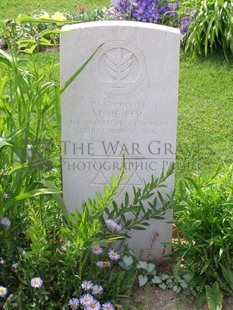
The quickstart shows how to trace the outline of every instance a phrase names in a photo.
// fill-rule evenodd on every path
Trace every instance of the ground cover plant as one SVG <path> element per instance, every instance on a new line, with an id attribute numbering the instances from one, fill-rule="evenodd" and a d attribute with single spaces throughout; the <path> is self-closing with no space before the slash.
<path id="1" fill-rule="evenodd" d="M 221 291 L 226 292 L 231 292 L 233 287 L 232 250 L 233 190 L 233 164 L 229 166 L 220 167 L 211 173 L 205 174 L 201 176 L 188 177 L 180 182 L 179 191 L 179 196 L 175 209 L 179 217 L 176 222 L 176 226 L 181 235 L 177 238 L 177 242 L 173 244 L 174 248 L 173 254 L 179 257 L 175 271 L 176 279 L 182 274 L 189 275 L 190 283 L 193 288 L 197 290 L 197 305 L 201 303 L 205 294 L 209 305 L 209 309 L 221 308 L 223 297 Z"/>
<path id="2" fill-rule="evenodd" d="M 222 292 L 232 291 L 231 246 L 232 166 L 232 126 L 233 120 L 232 91 L 232 63 L 226 63 L 223 53 L 214 54 L 207 58 L 192 59 L 190 54 L 181 53 L 176 180 L 177 207 L 175 208 L 180 236 L 176 249 L 184 270 L 177 264 L 175 278 L 154 274 L 156 269 L 144 262 L 136 264 L 133 253 L 127 250 L 124 256 L 119 257 L 119 253 L 112 245 L 113 240 L 126 238 L 125 229 L 134 223 L 127 223 L 123 217 L 128 207 L 137 212 L 133 201 L 129 204 L 127 196 L 121 213 L 117 204 L 110 214 L 107 207 L 111 202 L 122 176 L 117 180 L 113 180 L 110 188 L 105 187 L 105 193 L 103 197 L 97 195 L 95 201 L 90 201 L 85 205 L 83 214 L 77 213 L 73 218 L 67 213 L 60 196 L 61 189 L 59 156 L 60 152 L 59 69 L 57 52 L 18 57 L 18 39 L 9 43 L 9 50 L 1 53 L 0 92 L 0 133 L 1 197 L 0 220 L 1 245 L 0 262 L 0 302 L 3 309 L 75 309 L 79 306 L 84 308 L 87 300 L 92 300 L 92 309 L 98 309 L 101 303 L 103 309 L 112 309 L 113 305 L 131 294 L 134 280 L 141 285 L 146 281 L 162 286 L 166 285 L 178 290 L 186 289 L 187 283 L 179 278 L 189 273 L 190 287 L 198 297 L 199 304 L 203 296 L 207 297 L 210 309 L 221 308 Z M 161 183 L 153 179 L 145 191 L 140 192 L 135 203 L 138 203 Z M 149 217 L 159 217 L 170 204 L 164 203 L 164 210 L 160 210 L 161 214 L 147 214 L 143 220 L 134 222 L 135 227 L 143 228 Z M 208 174 L 217 164 L 226 162 L 229 166 L 222 168 L 214 175 Z M 41 42 L 34 40 L 29 47 L 39 48 Z M 98 216 L 105 209 L 109 222 Z M 184 223 L 194 226 L 192 231 L 188 230 Z M 15 23 L 6 25 L 14 31 Z M 49 16 L 53 16 L 56 11 L 55 6 Z M 179 182 L 184 176 L 189 177 L 186 181 Z M 217 297 L 214 305 L 212 295 Z M 199 177 L 193 176 L 194 172 L 198 172 Z M 84 296 L 91 293 L 95 297 Z M 49 7 L 44 7 L 45 11 L 49 11 Z M 81 229 L 77 222 L 82 222 Z M 188 243 L 183 243 L 184 236 Z M 197 204 L 202 207 L 197 209 Z"/>

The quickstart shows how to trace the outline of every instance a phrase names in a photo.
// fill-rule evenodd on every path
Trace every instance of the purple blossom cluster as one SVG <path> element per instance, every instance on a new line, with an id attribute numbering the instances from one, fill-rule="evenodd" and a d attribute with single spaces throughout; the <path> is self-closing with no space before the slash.
<path id="1" fill-rule="evenodd" d="M 181 16 L 180 23 L 180 32 L 183 36 L 186 33 L 192 20 L 192 18 L 188 16 L 183 16 L 182 18 Z"/>
<path id="2" fill-rule="evenodd" d="M 101 305 L 99 301 L 95 299 L 92 295 L 100 295 L 101 293 L 102 295 L 103 290 L 102 286 L 98 285 L 94 285 L 91 281 L 83 281 L 81 285 L 81 288 L 85 291 L 91 291 L 92 294 L 86 292 L 86 293 L 79 298 L 73 297 L 69 300 L 68 305 L 72 310 L 76 310 L 79 309 L 79 306 L 83 306 L 85 310 L 101 310 L 99 309 L 106 310 L 114 310 L 114 306 L 111 303 L 107 302 Z"/>
<path id="3" fill-rule="evenodd" d="M 157 0 L 118 0 L 115 9 L 123 15 L 126 15 L 132 18 L 142 22 L 159 23 L 162 19 L 165 13 L 171 16 L 176 16 L 176 11 L 179 5 L 179 2 L 174 3 L 168 3 L 168 1 L 164 0 L 163 1 Z"/>
<path id="4" fill-rule="evenodd" d="M 119 20 L 119 16 L 126 17 L 130 19 L 134 19 L 141 22 L 146 22 L 163 24 L 170 25 L 177 27 L 179 23 L 181 34 L 184 35 L 187 31 L 189 26 L 192 20 L 192 18 L 188 16 L 184 16 L 180 18 L 178 11 L 180 5 L 180 1 L 174 2 L 175 1 L 170 2 L 167 0 L 117 0 L 114 10 L 116 11 L 115 15 Z"/>
<path id="5" fill-rule="evenodd" d="M 120 231 L 122 229 L 121 225 L 117 224 L 114 220 L 110 219 L 106 219 L 108 220 L 105 220 L 105 222 L 108 228 L 112 230 L 113 231 Z"/>

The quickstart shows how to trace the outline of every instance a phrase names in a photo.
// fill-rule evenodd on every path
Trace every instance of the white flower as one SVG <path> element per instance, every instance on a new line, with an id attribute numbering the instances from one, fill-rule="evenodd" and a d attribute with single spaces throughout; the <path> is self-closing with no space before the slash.
<path id="1" fill-rule="evenodd" d="M 0 297 L 4 297 L 7 293 L 7 288 L 6 288 L 2 286 L 0 286 Z"/>
<path id="2" fill-rule="evenodd" d="M 35 288 L 40 288 L 42 286 L 43 282 L 43 280 L 39 277 L 34 277 L 36 278 L 32 278 L 31 281 L 31 286 Z"/>
<path id="3" fill-rule="evenodd" d="M 7 217 L 5 217 L 1 219 L 1 224 L 4 226 L 10 226 L 11 222 Z"/>

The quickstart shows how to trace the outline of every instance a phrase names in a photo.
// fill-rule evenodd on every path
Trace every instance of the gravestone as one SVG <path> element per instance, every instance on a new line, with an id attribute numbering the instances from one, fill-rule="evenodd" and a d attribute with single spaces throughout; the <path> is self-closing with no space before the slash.
<path id="1" fill-rule="evenodd" d="M 74 212 L 77 208 L 81 209 L 82 202 L 89 197 L 93 198 L 96 191 L 102 192 L 104 184 L 108 184 L 111 176 L 117 176 L 123 165 L 123 156 L 125 157 L 126 173 L 125 182 L 121 185 L 118 199 L 119 204 L 126 191 L 132 196 L 132 186 L 141 187 L 152 175 L 159 177 L 162 171 L 167 169 L 175 159 L 176 142 L 177 105 L 179 52 L 180 39 L 179 30 L 163 26 L 136 22 L 118 21 L 108 21 L 104 22 L 93 22 L 63 27 L 68 32 L 61 35 L 60 49 L 61 53 L 61 82 L 63 83 L 99 48 L 87 66 L 62 95 L 62 108 L 63 182 L 64 200 L 69 211 Z M 135 251 L 138 258 L 146 259 L 159 258 L 168 251 L 161 243 L 171 241 L 172 226 L 164 222 L 172 220 L 172 210 L 166 213 L 166 221 L 151 221 L 149 228 L 145 231 L 136 231 L 131 233 L 132 238 L 128 242 L 129 246 Z M 166 193 L 170 195 L 174 187 L 174 175 L 168 179 Z"/>

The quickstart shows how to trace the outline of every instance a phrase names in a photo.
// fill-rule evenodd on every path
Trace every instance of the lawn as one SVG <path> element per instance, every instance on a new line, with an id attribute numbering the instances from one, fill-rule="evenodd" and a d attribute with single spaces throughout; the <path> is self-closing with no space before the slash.
<path id="1" fill-rule="evenodd" d="M 82 0 L 77 1 L 71 0 L 62 1 L 56 0 L 43 0 L 39 1 L 21 0 L 14 0 L 10 2 L 10 5 L 8 0 L 2 0 L 0 3 L 0 20 L 4 20 L 10 18 L 16 18 L 20 14 L 28 14 L 32 13 L 32 11 L 40 9 L 46 10 L 51 13 L 53 13 L 57 11 L 62 12 L 75 10 L 78 6 L 85 5 L 87 9 L 92 8 L 104 6 L 108 6 L 110 2 L 109 0 L 88 0 L 90 1 Z"/>

